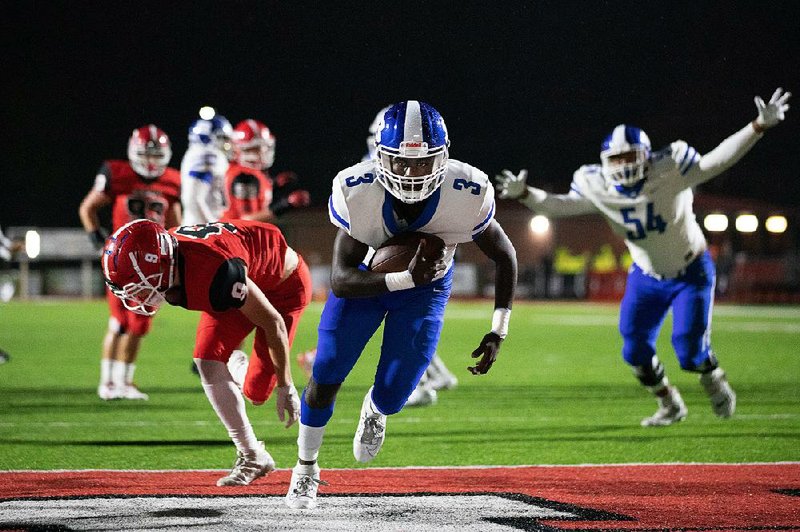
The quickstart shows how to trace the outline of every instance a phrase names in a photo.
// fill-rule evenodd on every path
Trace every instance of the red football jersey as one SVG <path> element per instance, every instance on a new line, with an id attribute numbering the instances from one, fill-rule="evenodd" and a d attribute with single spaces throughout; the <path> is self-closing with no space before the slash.
<path id="1" fill-rule="evenodd" d="M 240 219 L 244 215 L 256 213 L 262 210 L 272 202 L 272 181 L 261 171 L 247 167 L 231 162 L 225 177 L 225 189 L 228 201 L 228 209 L 223 213 L 222 218 L 229 219 Z"/>
<path id="2" fill-rule="evenodd" d="M 113 231 L 134 219 L 147 218 L 164 226 L 166 212 L 176 202 L 180 201 L 180 172 L 172 168 L 166 168 L 164 174 L 154 179 L 146 179 L 135 172 L 127 160 L 109 160 L 104 162 L 98 173 L 95 183 L 95 189 L 105 192 L 113 201 L 112 214 Z"/>
<path id="3" fill-rule="evenodd" d="M 178 263 L 181 279 L 181 285 L 177 293 L 167 294 L 169 302 L 192 310 L 219 312 L 242 307 L 246 294 L 246 277 L 250 277 L 262 291 L 269 292 L 279 284 L 284 270 L 285 257 L 288 246 L 284 237 L 276 226 L 261 222 L 236 220 L 232 222 L 218 222 L 202 225 L 178 227 L 169 231 L 177 237 L 179 244 Z"/>

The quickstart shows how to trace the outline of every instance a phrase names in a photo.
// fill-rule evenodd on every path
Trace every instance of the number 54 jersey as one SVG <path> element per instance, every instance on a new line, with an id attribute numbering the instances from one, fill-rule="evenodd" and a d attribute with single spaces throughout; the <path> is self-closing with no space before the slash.
<path id="1" fill-rule="evenodd" d="M 705 237 L 696 220 L 692 205 L 693 201 L 692 187 L 708 179 L 698 166 L 701 156 L 683 141 L 677 141 L 665 149 L 652 154 L 647 167 L 646 178 L 632 187 L 615 186 L 604 178 L 599 165 L 584 165 L 574 173 L 569 195 L 551 196 L 538 205 L 537 210 L 554 216 L 595 212 L 599 210 L 607 219 L 613 231 L 623 237 L 634 261 L 645 273 L 663 277 L 674 277 L 707 248 Z"/>
<path id="2" fill-rule="evenodd" d="M 341 171 L 333 180 L 332 194 L 329 200 L 329 214 L 331 222 L 345 231 L 353 238 L 375 249 L 389 238 L 399 233 L 416 231 L 434 234 L 443 239 L 446 245 L 445 256 L 447 268 L 439 277 L 443 276 L 451 268 L 457 244 L 474 240 L 487 228 L 495 213 L 494 190 L 486 174 L 473 166 L 450 158 L 443 183 L 427 200 L 426 206 L 418 219 L 410 223 L 397 217 L 393 209 L 393 196 L 378 182 L 376 163 L 371 160 L 362 162 Z"/>

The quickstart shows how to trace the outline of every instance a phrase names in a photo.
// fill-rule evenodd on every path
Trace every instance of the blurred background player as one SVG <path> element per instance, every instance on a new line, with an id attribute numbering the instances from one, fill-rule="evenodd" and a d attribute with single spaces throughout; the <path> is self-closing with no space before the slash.
<path id="1" fill-rule="evenodd" d="M 435 404 L 437 400 L 437 392 L 444 389 L 451 389 L 457 386 L 458 380 L 454 373 L 450 372 L 436 351 L 428 367 L 404 406 L 424 406 Z M 377 151 L 376 146 L 376 135 L 380 130 L 385 113 L 389 110 L 390 106 L 383 108 L 377 113 L 369 127 L 367 140 L 367 153 L 362 157 L 362 161 L 375 160 Z M 298 363 L 303 369 L 307 377 L 310 377 L 316 355 L 316 349 L 298 354 Z"/>
<path id="2" fill-rule="evenodd" d="M 296 186 L 298 179 L 290 172 L 279 173 L 274 180 L 268 171 L 274 164 L 276 140 L 270 130 L 264 123 L 254 119 L 247 119 L 238 123 L 234 129 L 232 138 L 234 147 L 233 156 L 225 178 L 225 190 L 227 197 L 227 208 L 221 217 L 228 219 L 241 219 L 263 221 L 273 221 L 277 217 L 292 209 L 308 206 L 310 199 L 309 192 Z M 277 196 L 272 192 L 277 189 Z"/>
<path id="3" fill-rule="evenodd" d="M 229 163 L 229 159 L 233 157 L 233 147 L 232 140 L 233 130 L 229 121 L 224 116 L 216 115 L 209 119 L 199 118 L 190 125 L 188 137 L 189 145 L 181 163 L 181 199 L 184 211 L 184 225 L 203 224 L 219 220 L 226 209 L 225 176 Z"/>
<path id="4" fill-rule="evenodd" d="M 247 119 L 238 123 L 233 130 L 232 137 L 233 149 L 227 154 L 231 157 L 225 177 L 226 210 L 222 213 L 221 220 L 236 220 L 275 221 L 276 217 L 294 208 L 308 206 L 310 197 L 306 190 L 298 190 L 288 196 L 280 207 L 273 204 L 273 180 L 268 172 L 274 162 L 276 141 L 274 136 L 264 123 L 254 119 Z M 193 364 L 191 370 L 197 374 L 197 367 Z M 237 355 L 245 353 L 237 350 Z M 273 211 L 272 207 L 276 208 L 278 212 Z"/>
<path id="5" fill-rule="evenodd" d="M 101 226 L 98 210 L 112 204 L 112 229 L 116 230 L 132 220 L 148 219 L 168 228 L 181 224 L 181 181 L 178 171 L 167 166 L 172 154 L 170 141 L 166 133 L 150 123 L 133 131 L 128 143 L 128 160 L 110 160 L 104 161 L 95 179 L 94 185 L 80 205 L 79 213 L 82 224 L 92 243 L 98 250 L 103 247 L 107 233 Z M 101 399 L 136 399 L 145 400 L 149 397 L 137 388 L 133 381 L 141 340 L 149 330 L 153 319 L 130 312 L 107 290 L 107 298 L 111 314 L 102 349 L 100 382 L 97 393 Z"/>
<path id="6" fill-rule="evenodd" d="M 5 235 L 0 227 L 0 265 L 4 265 L 12 260 L 13 255 L 24 248 L 23 242 L 13 240 L 5 236 Z M 0 278 L 0 302 L 7 302 L 13 297 L 14 291 L 14 283 L 8 280 Z M 10 359 L 10 354 L 6 351 L 0 348 L 0 364 L 6 364 Z M 3 273 L 2 268 L 0 268 L 0 273 Z"/>
<path id="7" fill-rule="evenodd" d="M 102 265 L 106 282 L 127 307 L 138 313 L 152 315 L 163 302 L 201 312 L 193 357 L 199 371 L 205 394 L 236 447 L 237 457 L 231 472 L 217 481 L 217 486 L 237 486 L 246 485 L 275 469 L 275 462 L 256 436 L 246 413 L 243 395 L 256 405 L 264 404 L 277 385 L 276 412 L 287 428 L 299 417 L 299 400 L 291 375 L 289 352 L 299 320 L 311 297 L 311 275 L 303 259 L 288 245 L 279 229 L 271 224 L 242 220 L 181 227 L 168 231 L 153 222 L 138 220 L 123 226 L 109 238 L 103 254 Z M 255 328 L 256 332 L 252 358 L 234 357 L 237 347 Z"/>
<path id="8" fill-rule="evenodd" d="M 601 143 L 601 164 L 584 165 L 575 172 L 569 195 L 555 195 L 526 185 L 526 170 L 516 175 L 507 170 L 497 177 L 500 198 L 516 199 L 534 211 L 551 216 L 566 216 L 602 212 L 614 231 L 624 238 L 633 259 L 621 305 L 619 327 L 623 340 L 623 356 L 642 385 L 655 396 L 659 407 L 655 414 L 642 420 L 641 426 L 665 426 L 685 419 L 687 409 L 677 388 L 669 383 L 662 364 L 656 355 L 656 341 L 663 321 L 671 307 L 673 315 L 672 345 L 683 370 L 699 373 L 699 379 L 717 417 L 728 418 L 735 412 L 736 397 L 711 347 L 711 312 L 714 298 L 715 270 L 705 237 L 694 214 L 692 188 L 713 178 L 733 165 L 750 150 L 766 131 L 783 120 L 790 94 L 777 89 L 767 104 L 756 95 L 757 117 L 703 156 L 683 141 L 676 141 L 664 149 L 651 153 L 650 140 L 642 130 L 621 123 Z"/>

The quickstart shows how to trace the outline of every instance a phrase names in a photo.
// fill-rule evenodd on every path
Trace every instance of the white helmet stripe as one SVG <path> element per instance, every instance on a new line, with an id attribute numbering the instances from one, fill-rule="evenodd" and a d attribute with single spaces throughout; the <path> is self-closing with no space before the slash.
<path id="1" fill-rule="evenodd" d="M 626 135 L 626 126 L 623 124 L 616 126 L 612 135 L 612 141 L 610 144 L 613 146 L 621 146 L 627 144 Z"/>
<path id="2" fill-rule="evenodd" d="M 420 141 L 420 142 L 424 140 L 422 127 L 421 112 L 419 101 L 413 100 L 409 100 L 407 103 L 405 116 L 404 129 L 404 139 L 411 140 Z"/>
<path id="3" fill-rule="evenodd" d="M 157 142 L 158 142 L 158 137 L 157 128 L 154 124 L 150 124 L 149 127 L 150 137 L 152 141 Z"/>

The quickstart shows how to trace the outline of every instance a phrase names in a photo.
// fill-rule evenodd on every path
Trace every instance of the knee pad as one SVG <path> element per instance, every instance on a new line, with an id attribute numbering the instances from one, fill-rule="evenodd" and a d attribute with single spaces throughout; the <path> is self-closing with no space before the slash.
<path id="1" fill-rule="evenodd" d="M 309 407 L 314 408 L 327 408 L 334 402 L 341 384 L 320 384 L 311 378 L 304 392 L 305 400 Z"/>
<path id="2" fill-rule="evenodd" d="M 633 366 L 633 370 L 635 375 L 642 385 L 649 387 L 654 387 L 661 383 L 664 378 L 665 373 L 663 365 L 657 357 L 653 355 L 650 364 L 637 366 Z"/>

